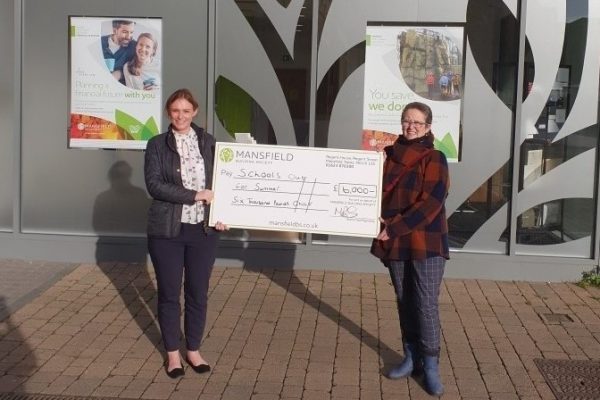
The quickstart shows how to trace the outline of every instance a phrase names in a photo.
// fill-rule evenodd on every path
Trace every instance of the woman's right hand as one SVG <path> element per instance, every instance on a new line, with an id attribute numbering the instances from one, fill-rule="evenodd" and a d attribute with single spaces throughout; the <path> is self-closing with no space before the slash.
<path id="1" fill-rule="evenodd" d="M 220 232 L 229 230 L 229 227 L 225 224 L 221 223 L 223 222 L 218 221 L 215 225 L 215 229 Z"/>
<path id="2" fill-rule="evenodd" d="M 387 232 L 387 224 L 385 220 L 384 219 L 380 217 L 379 219 L 381 223 L 382 225 L 383 223 L 383 228 L 380 232 L 376 238 L 376 239 L 381 241 L 385 241 L 389 240 L 389 236 Z"/>
<path id="3" fill-rule="evenodd" d="M 198 202 L 202 202 L 206 204 L 210 204 L 212 201 L 214 196 L 214 192 L 212 190 L 207 189 L 196 192 L 195 201 Z"/>

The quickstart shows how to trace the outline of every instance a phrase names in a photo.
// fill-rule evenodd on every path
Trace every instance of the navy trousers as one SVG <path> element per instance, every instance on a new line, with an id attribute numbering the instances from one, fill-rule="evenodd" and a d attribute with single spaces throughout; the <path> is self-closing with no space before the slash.
<path id="1" fill-rule="evenodd" d="M 210 277 L 216 256 L 217 234 L 207 234 L 201 224 L 182 224 L 181 232 L 177 237 L 169 239 L 148 237 L 149 253 L 155 270 L 158 289 L 158 319 L 164 345 L 167 351 L 178 351 L 181 333 L 180 328 L 180 300 L 182 277 L 184 281 L 184 331 L 187 350 L 194 351 L 199 349 L 206 322 L 208 289 Z"/>
<path id="2" fill-rule="evenodd" d="M 423 355 L 434 356 L 439 356 L 440 346 L 439 294 L 446 261 L 444 257 L 434 257 L 423 260 L 402 261 L 394 260 L 389 260 L 384 263 L 388 267 L 396 294 L 403 342 L 415 344 Z"/>

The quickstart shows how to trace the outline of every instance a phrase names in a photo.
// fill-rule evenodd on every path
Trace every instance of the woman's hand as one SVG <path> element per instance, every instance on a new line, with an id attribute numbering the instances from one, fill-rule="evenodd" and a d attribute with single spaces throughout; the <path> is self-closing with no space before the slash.
<path id="1" fill-rule="evenodd" d="M 225 224 L 219 221 L 220 222 L 216 222 L 215 227 L 216 230 L 219 231 L 225 231 L 229 230 L 229 227 Z"/>
<path id="2" fill-rule="evenodd" d="M 387 225 L 384 219 L 380 217 L 379 219 L 382 224 L 384 225 L 384 227 L 378 235 L 376 239 L 378 240 L 385 241 L 389 240 L 389 237 L 387 231 Z"/>
<path id="3" fill-rule="evenodd" d="M 207 189 L 196 192 L 195 201 L 198 202 L 202 202 L 206 204 L 210 204 L 212 201 L 214 196 L 214 192 L 212 190 Z"/>

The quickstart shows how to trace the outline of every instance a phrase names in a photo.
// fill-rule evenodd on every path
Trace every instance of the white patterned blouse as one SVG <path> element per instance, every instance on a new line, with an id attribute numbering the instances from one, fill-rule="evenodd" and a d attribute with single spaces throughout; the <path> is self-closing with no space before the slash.
<path id="1" fill-rule="evenodd" d="M 197 134 L 191 127 L 188 133 L 184 133 L 174 132 L 177 150 L 181 161 L 181 175 L 184 188 L 196 191 L 205 190 L 206 180 L 204 161 L 199 149 Z M 193 205 L 183 204 L 181 223 L 196 224 L 201 223 L 204 219 L 204 206 L 202 202 L 197 202 Z"/>

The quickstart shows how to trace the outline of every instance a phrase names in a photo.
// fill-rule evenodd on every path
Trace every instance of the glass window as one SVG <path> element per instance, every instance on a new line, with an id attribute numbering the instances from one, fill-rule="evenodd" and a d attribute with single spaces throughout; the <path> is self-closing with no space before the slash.
<path id="1" fill-rule="evenodd" d="M 215 134 L 219 141 L 234 141 L 236 132 L 247 132 L 260 144 L 305 146 L 309 144 L 310 94 L 312 17 L 312 1 L 305 1 L 298 13 L 290 12 L 293 7 L 284 8 L 290 1 L 271 3 L 252 0 L 217 2 L 217 22 L 215 76 Z M 224 237 L 237 240 L 299 242 L 304 240 L 304 235 L 290 232 L 273 232 L 250 230 L 231 230 Z"/>
<path id="2" fill-rule="evenodd" d="M 598 107 L 598 71 L 585 70 L 586 57 L 599 57 L 588 50 L 599 46 L 598 38 L 588 35 L 588 2 L 584 0 L 566 1 L 566 15 L 561 15 L 535 1 L 528 3 L 527 16 L 532 15 L 533 23 L 544 17 L 545 25 L 537 27 L 541 30 L 545 28 L 564 33 L 556 38 L 557 45 L 539 53 L 535 68 L 545 68 L 534 77 L 530 76 L 531 64 L 525 63 L 525 81 L 530 94 L 523 106 L 521 153 L 517 210 L 516 253 L 590 257 L 595 214 L 596 194 L 594 178 L 596 168 L 595 153 L 598 143 L 597 111 Z M 587 87 L 594 90 L 579 90 Z"/>

